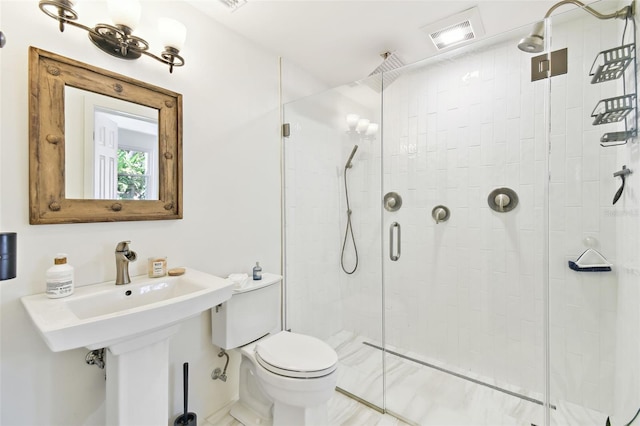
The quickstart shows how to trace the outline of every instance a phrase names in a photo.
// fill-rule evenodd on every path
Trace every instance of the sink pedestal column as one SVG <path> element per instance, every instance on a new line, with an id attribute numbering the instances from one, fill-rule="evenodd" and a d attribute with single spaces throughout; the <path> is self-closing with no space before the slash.
<path id="1" fill-rule="evenodd" d="M 168 424 L 169 402 L 169 338 L 178 331 L 179 326 L 175 325 L 164 329 L 109 346 L 106 351 L 106 424 L 124 426 L 156 426 Z"/>

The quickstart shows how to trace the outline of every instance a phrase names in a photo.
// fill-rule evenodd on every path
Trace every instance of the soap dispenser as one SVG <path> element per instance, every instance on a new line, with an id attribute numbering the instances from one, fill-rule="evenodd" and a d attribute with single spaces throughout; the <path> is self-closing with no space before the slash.
<path id="1" fill-rule="evenodd" d="M 261 280 L 262 278 L 262 268 L 259 264 L 259 262 L 256 262 L 256 266 L 253 269 L 253 280 Z"/>

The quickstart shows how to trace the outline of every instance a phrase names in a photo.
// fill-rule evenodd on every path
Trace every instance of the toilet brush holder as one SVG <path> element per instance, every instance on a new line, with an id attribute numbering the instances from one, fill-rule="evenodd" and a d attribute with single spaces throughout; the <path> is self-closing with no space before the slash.
<path id="1" fill-rule="evenodd" d="M 185 362 L 183 365 L 183 393 L 184 413 L 178 416 L 174 422 L 174 426 L 197 426 L 197 418 L 196 414 L 192 412 L 188 412 L 188 363 Z"/>

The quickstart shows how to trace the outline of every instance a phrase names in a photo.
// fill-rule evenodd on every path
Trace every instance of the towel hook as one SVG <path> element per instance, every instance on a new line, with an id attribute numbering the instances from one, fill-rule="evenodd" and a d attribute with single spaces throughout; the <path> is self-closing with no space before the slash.
<path id="1" fill-rule="evenodd" d="M 625 186 L 625 182 L 626 176 L 632 173 L 632 171 L 625 166 L 627 165 L 623 165 L 621 170 L 618 171 L 613 174 L 614 177 L 620 177 L 622 182 L 620 187 L 615 194 L 613 200 L 613 205 L 617 204 L 616 203 L 620 198 L 623 192 Z"/>

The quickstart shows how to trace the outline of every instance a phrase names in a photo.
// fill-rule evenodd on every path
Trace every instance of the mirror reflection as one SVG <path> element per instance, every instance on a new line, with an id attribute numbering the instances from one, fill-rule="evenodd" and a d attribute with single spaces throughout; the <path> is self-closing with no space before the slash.
<path id="1" fill-rule="evenodd" d="M 65 187 L 66 198 L 79 199 L 159 200 L 158 118 L 159 110 L 69 86 L 65 86 L 65 168 L 66 172 Z"/>

